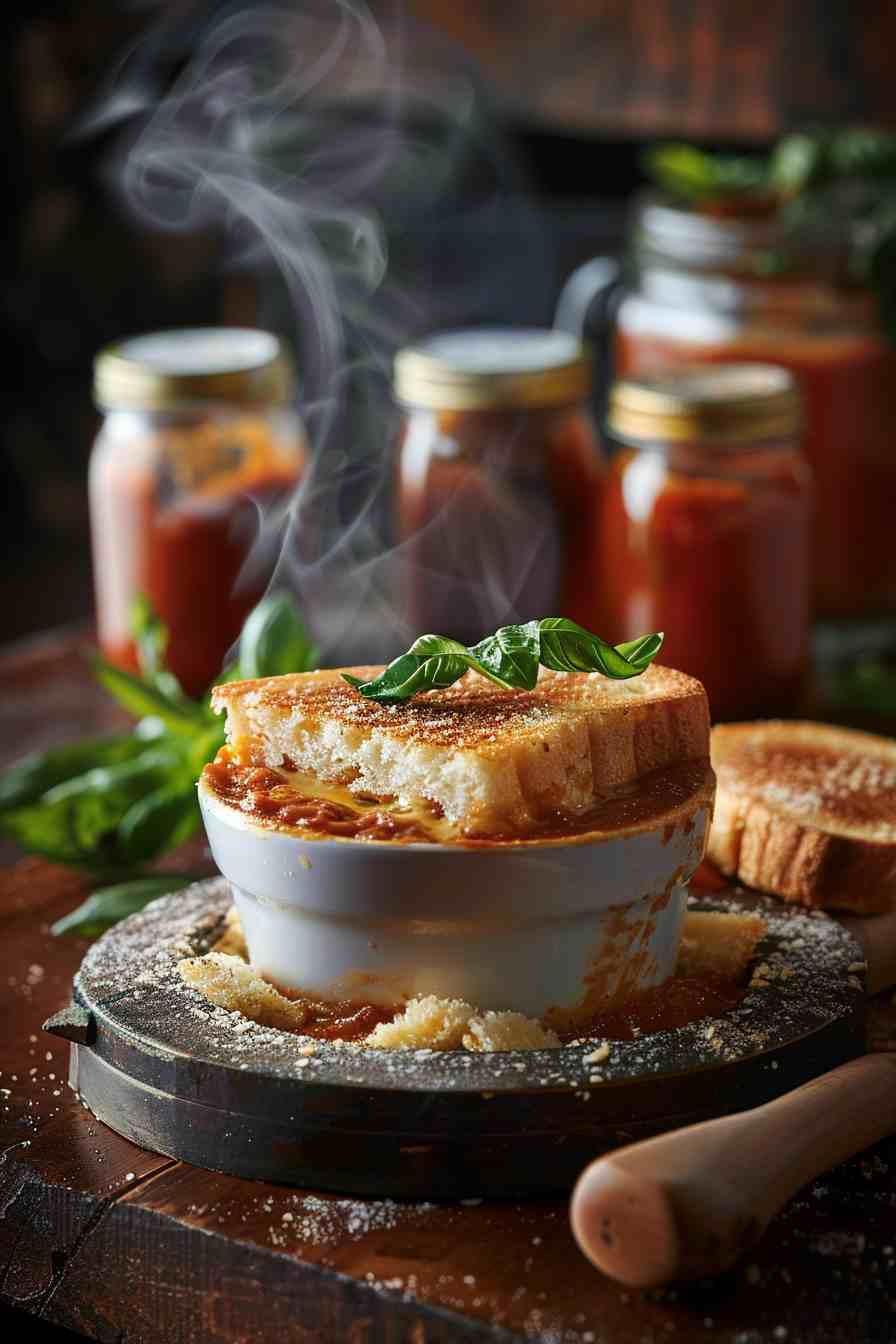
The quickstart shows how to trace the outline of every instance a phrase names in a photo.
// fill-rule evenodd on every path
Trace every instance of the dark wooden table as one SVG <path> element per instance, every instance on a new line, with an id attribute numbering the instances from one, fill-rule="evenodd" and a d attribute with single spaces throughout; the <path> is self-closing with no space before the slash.
<path id="1" fill-rule="evenodd" d="M 279 1344 L 436 1344 L 443 1341 L 537 1340 L 545 1344 L 783 1344 L 886 1344 L 896 1339 L 896 1140 L 829 1174 L 795 1199 L 744 1264 L 723 1278 L 651 1293 L 625 1290 L 592 1270 L 571 1241 L 564 1200 L 500 1204 L 408 1205 L 322 1195 L 212 1174 L 139 1150 L 96 1122 L 66 1085 L 67 1047 L 41 1034 L 40 1023 L 67 1001 L 71 978 L 86 945 L 82 941 L 53 939 L 48 925 L 82 898 L 87 888 L 75 875 L 26 858 L 0 874 L 0 929 L 3 941 L 3 1049 L 0 1106 L 0 1291 L 4 1303 L 102 1341 L 136 1344 L 275 1341 Z M 73 637 L 52 638 L 1 658 L 0 751 L 5 761 L 35 745 L 110 726 L 109 708 L 93 688 Z M 871 1044 L 883 1048 L 896 1034 L 893 1003 L 880 1000 L 871 1016 Z"/>

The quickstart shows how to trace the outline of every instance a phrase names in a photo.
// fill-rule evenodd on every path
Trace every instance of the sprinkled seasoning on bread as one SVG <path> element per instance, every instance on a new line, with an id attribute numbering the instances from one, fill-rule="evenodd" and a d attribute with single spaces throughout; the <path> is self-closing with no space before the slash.
<path id="1" fill-rule="evenodd" d="M 212 693 L 213 708 L 227 711 L 228 738 L 239 760 L 311 773 L 322 781 L 344 784 L 355 794 L 436 804 L 450 821 L 465 827 L 524 830 L 535 820 L 555 812 L 575 815 L 653 771 L 708 755 L 709 720 L 705 694 L 698 682 L 670 669 L 652 666 L 638 678 L 616 682 L 595 674 L 563 673 L 543 670 L 534 691 L 502 690 L 472 672 L 448 689 L 427 693 L 400 705 L 385 705 L 360 697 L 334 670 L 222 685 Z M 352 668 L 354 676 L 374 677 L 379 668 Z"/>

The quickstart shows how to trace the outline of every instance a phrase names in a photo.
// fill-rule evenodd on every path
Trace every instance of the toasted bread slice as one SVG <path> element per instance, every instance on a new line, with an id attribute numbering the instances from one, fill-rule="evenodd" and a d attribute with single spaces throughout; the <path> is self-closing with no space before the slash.
<path id="1" fill-rule="evenodd" d="M 712 760 L 717 776 L 717 800 L 708 848 L 709 858 L 726 874 L 736 875 L 744 883 L 800 904 L 875 913 L 896 907 L 896 741 L 866 733 L 812 723 L 771 721 L 717 726 L 712 731 Z"/>
<path id="2" fill-rule="evenodd" d="M 468 829 L 522 832 L 537 819 L 559 813 L 573 816 L 628 787 L 646 774 L 678 763 L 709 758 L 709 724 L 706 697 L 700 682 L 670 669 L 653 666 L 636 679 L 615 682 L 596 674 L 543 671 L 534 691 L 502 690 L 472 672 L 448 689 L 430 692 L 399 705 L 382 705 L 362 697 L 333 670 L 221 685 L 211 695 L 215 710 L 226 709 L 229 740 L 239 760 L 309 773 L 322 782 L 341 783 L 360 795 L 436 804 L 450 821 Z M 374 677 L 379 668 L 352 668 L 356 676 Z"/>

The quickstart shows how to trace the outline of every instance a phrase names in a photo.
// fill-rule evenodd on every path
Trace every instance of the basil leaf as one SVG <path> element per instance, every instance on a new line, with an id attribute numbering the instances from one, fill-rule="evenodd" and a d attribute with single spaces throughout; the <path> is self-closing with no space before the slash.
<path id="1" fill-rule="evenodd" d="M 825 137 L 803 132 L 785 136 L 776 146 L 770 160 L 769 175 L 772 185 L 786 195 L 795 195 L 806 188 L 809 184 L 823 176 L 826 153 Z"/>
<path id="2" fill-rule="evenodd" d="M 659 632 L 641 637 L 635 640 L 615 646 L 617 652 L 623 655 L 634 666 L 645 668 L 658 654 L 662 646 L 664 638 L 663 632 Z"/>
<path id="3" fill-rule="evenodd" d="M 463 675 L 469 664 L 469 656 L 464 648 L 451 640 L 443 640 L 445 646 L 455 646 L 461 650 L 460 656 L 450 653 L 428 656 L 410 651 L 396 659 L 375 679 L 367 682 L 343 673 L 343 678 L 365 698 L 371 698 L 383 703 L 401 702 L 420 692 L 451 685 Z M 439 641 L 438 636 L 425 636 L 423 640 Z M 423 642 L 419 639 L 412 648 L 416 648 Z"/>
<path id="4" fill-rule="evenodd" d="M 598 671 L 613 679 L 624 679 L 640 674 L 648 664 L 638 665 L 631 662 L 623 651 L 612 646 L 570 620 L 563 618 L 546 618 L 541 623 L 541 660 L 544 666 L 556 670 L 571 672 L 589 672 Z M 633 642 L 640 645 L 644 639 Z"/>
<path id="5" fill-rule="evenodd" d="M 0 828 L 24 848 L 57 862 L 106 869 L 121 865 L 122 856 L 117 841 L 117 828 L 130 807 L 147 793 L 166 784 L 174 771 L 183 770 L 183 756 L 168 749 L 153 746 L 135 759 L 110 766 L 91 769 L 50 789 L 36 803 L 9 811 L 0 816 Z"/>
<path id="6" fill-rule="evenodd" d="M 317 665 L 318 653 L 291 598 L 284 594 L 275 594 L 266 598 L 251 612 L 244 625 L 239 645 L 239 665 L 241 677 L 249 679 L 313 670 Z"/>
<path id="7" fill-rule="evenodd" d="M 723 197 L 762 189 L 767 186 L 768 168 L 765 158 L 709 152 L 688 144 L 671 143 L 650 148 L 644 153 L 643 166 L 648 176 L 660 187 L 672 195 L 687 200 L 694 200 Z"/>
<path id="8" fill-rule="evenodd" d="M 523 625 L 501 627 L 495 634 L 484 639 L 472 649 L 479 670 L 501 685 L 510 688 L 533 689 L 537 682 L 540 648 L 539 622 L 533 621 Z"/>
<path id="9" fill-rule="evenodd" d="M 436 656 L 458 656 L 466 659 L 469 655 L 467 648 L 454 639 L 431 634 L 427 634 L 417 638 L 412 645 L 409 654 L 424 658 Z"/>
<path id="10" fill-rule="evenodd" d="M 151 715 L 141 719 L 134 725 L 133 734 L 145 743 L 156 740 L 164 735 L 166 731 L 165 724 L 157 716 Z"/>
<path id="11" fill-rule="evenodd" d="M 165 655 L 169 638 L 168 629 L 158 617 L 145 595 L 139 594 L 132 603 L 130 617 L 131 632 L 136 645 L 141 674 L 143 679 L 173 701 L 188 704 L 188 700 L 176 677 L 166 668 Z"/>
<path id="12" fill-rule="evenodd" d="M 821 127 L 783 136 L 769 155 L 754 157 L 715 153 L 687 144 L 666 144 L 648 149 L 643 161 L 646 174 L 668 193 L 695 209 L 710 201 L 752 192 L 764 205 L 773 206 L 777 196 L 780 243 L 754 255 L 754 270 L 765 277 L 800 270 L 806 246 L 813 250 L 820 240 L 831 239 L 831 220 L 849 241 L 842 278 L 877 292 L 884 331 L 890 343 L 896 345 L 896 247 L 892 243 L 892 216 L 896 209 L 896 132 L 856 125 L 837 129 Z"/>
<path id="13" fill-rule="evenodd" d="M 147 743 L 132 735 L 83 740 L 48 750 L 27 755 L 0 776 L 0 812 L 30 804 L 51 788 L 92 768 L 113 765 L 133 758 L 147 749 Z"/>
<path id="14" fill-rule="evenodd" d="M 95 674 L 103 687 L 126 709 L 137 718 L 151 717 L 160 719 L 168 730 L 179 735 L 192 735 L 205 718 L 199 704 L 185 699 L 181 700 L 152 684 L 114 666 L 99 655 L 93 655 L 91 659 Z"/>
<path id="15" fill-rule="evenodd" d="M 140 878 L 106 887 L 94 892 L 77 908 L 54 923 L 50 930 L 56 936 L 74 934 L 85 937 L 95 937 L 124 918 L 145 908 L 152 900 L 180 889 L 201 877 L 201 874 L 181 873 L 166 873 Z"/>
<path id="16" fill-rule="evenodd" d="M 834 132 L 830 137 L 828 154 L 831 176 L 873 179 L 896 176 L 896 134 L 890 131 L 866 127 L 853 127 Z"/>
<path id="17" fill-rule="evenodd" d="M 168 641 L 168 630 L 155 613 L 147 597 L 139 593 L 132 601 L 130 615 L 130 629 L 137 647 L 141 673 L 149 678 L 165 666 L 164 657 Z"/>
<path id="18" fill-rule="evenodd" d="M 469 650 L 454 640 L 435 635 L 420 636 L 407 653 L 394 660 L 378 677 L 366 682 L 345 672 L 342 678 L 363 696 L 384 703 L 399 703 L 418 693 L 451 685 L 471 668 L 506 689 L 533 689 L 537 683 L 538 665 L 566 672 L 599 672 L 619 680 L 640 675 L 661 650 L 663 634 L 650 634 L 615 648 L 567 618 L 552 617 L 515 626 L 505 626 Z"/>
<path id="19" fill-rule="evenodd" d="M 184 785 L 164 785 L 134 802 L 123 816 L 118 826 L 116 839 L 118 850 L 129 863 L 140 863 L 149 861 L 189 839 L 197 830 L 201 820 L 195 783 Z"/>
<path id="20" fill-rule="evenodd" d="M 190 745 L 186 754 L 186 773 L 192 784 L 198 779 L 204 765 L 215 758 L 218 751 L 226 741 L 223 723 L 216 716 L 211 725 L 203 730 Z"/>

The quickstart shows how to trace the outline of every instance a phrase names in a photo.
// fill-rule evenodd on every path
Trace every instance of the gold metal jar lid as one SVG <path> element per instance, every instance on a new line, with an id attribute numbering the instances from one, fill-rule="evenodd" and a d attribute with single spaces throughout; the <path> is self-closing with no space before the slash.
<path id="1" fill-rule="evenodd" d="M 586 348 L 569 333 L 544 328 L 473 328 L 440 333 L 398 352 L 394 366 L 394 385 L 397 398 L 405 404 L 441 410 L 467 410 L 523 407 L 534 408 L 573 404 L 587 398 L 591 390 L 591 362 Z"/>
<path id="2" fill-rule="evenodd" d="M 739 443 L 795 436 L 801 428 L 801 399 L 794 377 L 785 369 L 771 364 L 745 363 L 689 367 L 662 374 L 616 381 L 610 392 L 607 428 L 612 436 L 627 443 L 690 442 Z"/>
<path id="3" fill-rule="evenodd" d="M 135 337 L 108 347 L 98 354 L 94 363 L 94 396 L 101 408 L 171 410 L 189 403 L 206 402 L 243 404 L 284 403 L 291 398 L 294 380 L 291 362 L 279 339 L 270 332 L 251 328 L 225 327 L 168 330 Z"/>

